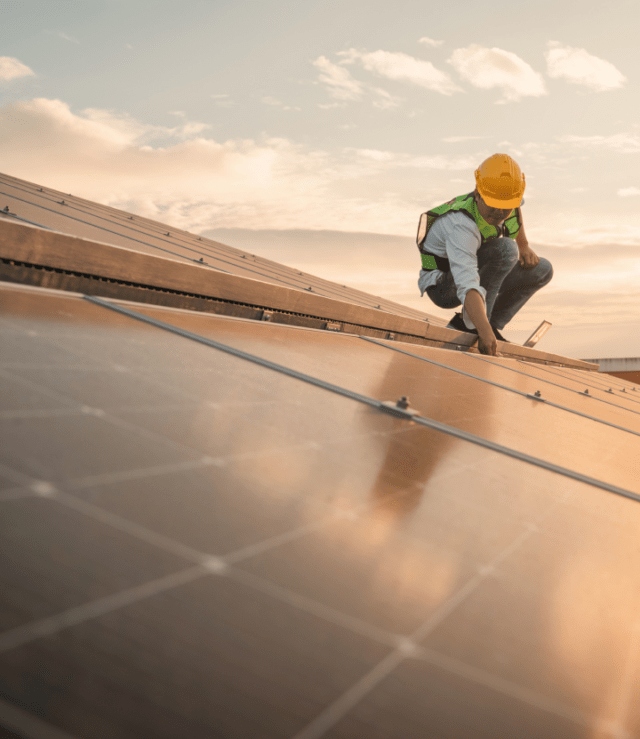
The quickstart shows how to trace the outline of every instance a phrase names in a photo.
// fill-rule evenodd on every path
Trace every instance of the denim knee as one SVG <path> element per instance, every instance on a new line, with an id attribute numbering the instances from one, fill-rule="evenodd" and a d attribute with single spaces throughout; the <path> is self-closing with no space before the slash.
<path id="1" fill-rule="evenodd" d="M 484 263 L 489 262 L 502 265 L 506 267 L 513 267 L 518 260 L 519 252 L 515 240 L 507 237 L 502 237 L 486 241 L 478 251 L 478 256 Z"/>
<path id="2" fill-rule="evenodd" d="M 446 291 L 439 289 L 438 285 L 433 285 L 426 288 L 426 294 L 436 306 L 442 309 L 452 309 L 461 305 L 461 302 L 454 291 Z"/>
<path id="3" fill-rule="evenodd" d="M 553 267 L 549 261 L 545 258 L 541 256 L 539 263 L 535 268 L 539 275 L 539 282 L 541 286 L 548 284 L 551 280 L 553 276 L 554 272 Z"/>

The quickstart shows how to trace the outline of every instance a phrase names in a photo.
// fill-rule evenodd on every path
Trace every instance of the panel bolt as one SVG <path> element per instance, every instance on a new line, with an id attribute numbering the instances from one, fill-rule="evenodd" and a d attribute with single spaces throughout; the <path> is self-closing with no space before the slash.
<path id="1" fill-rule="evenodd" d="M 587 389 L 585 389 L 584 393 L 585 395 L 589 395 L 589 390 Z"/>
<path id="2" fill-rule="evenodd" d="M 610 389 L 606 392 L 612 393 L 613 393 L 613 392 L 612 388 L 608 388 Z"/>
<path id="3" fill-rule="evenodd" d="M 7 205 L 6 207 L 5 205 L 4 212 L 7 212 L 8 214 L 9 210 L 9 206 Z"/>
<path id="4" fill-rule="evenodd" d="M 401 409 L 406 410 L 409 406 L 409 404 L 407 396 L 403 396 L 396 402 L 396 406 Z"/>
<path id="5" fill-rule="evenodd" d="M 542 391 L 538 390 L 534 393 L 535 397 L 541 397 L 541 392 Z"/>
<path id="6" fill-rule="evenodd" d="M 204 260 L 202 256 L 199 260 L 200 263 L 204 263 Z"/>
<path id="7" fill-rule="evenodd" d="M 626 389 L 624 388 L 623 387 L 622 392 L 626 392 Z"/>

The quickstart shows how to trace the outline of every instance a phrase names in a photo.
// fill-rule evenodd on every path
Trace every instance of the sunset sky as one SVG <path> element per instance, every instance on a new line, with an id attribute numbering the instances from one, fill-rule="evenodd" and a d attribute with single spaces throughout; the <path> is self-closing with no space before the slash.
<path id="1" fill-rule="evenodd" d="M 0 170 L 8 174 L 151 217 L 443 317 L 452 315 L 433 306 L 417 289 L 419 261 L 414 239 L 419 213 L 473 188 L 473 171 L 484 158 L 497 151 L 512 154 L 525 173 L 527 182 L 523 212 L 529 243 L 556 266 L 554 281 L 524 308 L 504 334 L 520 341 L 544 318 L 555 324 L 539 348 L 580 357 L 640 356 L 640 53 L 637 39 L 640 5 L 636 0 L 613 0 L 608 3 L 539 0 L 534 3 L 433 2 L 362 0 L 0 0 Z"/>

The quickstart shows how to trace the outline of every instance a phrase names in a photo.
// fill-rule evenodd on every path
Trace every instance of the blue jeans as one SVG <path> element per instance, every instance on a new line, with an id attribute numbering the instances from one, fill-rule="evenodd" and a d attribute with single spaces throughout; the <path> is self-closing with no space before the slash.
<path id="1" fill-rule="evenodd" d="M 486 291 L 486 312 L 491 325 L 499 330 L 503 329 L 530 298 L 551 280 L 553 273 L 552 265 L 544 258 L 540 258 L 538 265 L 530 269 L 525 269 L 518 263 L 518 251 L 516 243 L 513 239 L 503 237 L 487 241 L 480 247 L 477 253 L 480 284 Z M 426 288 L 427 294 L 434 304 L 443 309 L 451 309 L 460 305 L 452 272 L 442 273 L 436 284 Z"/>

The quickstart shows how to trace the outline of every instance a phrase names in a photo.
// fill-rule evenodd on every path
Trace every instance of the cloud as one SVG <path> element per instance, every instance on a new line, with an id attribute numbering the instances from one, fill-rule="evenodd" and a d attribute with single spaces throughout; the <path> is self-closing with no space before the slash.
<path id="1" fill-rule="evenodd" d="M 22 77 L 31 76 L 35 76 L 35 73 L 28 67 L 15 58 L 2 56 L 4 57 L 0 57 L 0 82 L 10 81 Z"/>
<path id="2" fill-rule="evenodd" d="M 56 36 L 61 39 L 73 43 L 78 44 L 81 42 L 75 38 L 68 35 L 61 31 L 45 30 L 44 33 L 51 35 Z"/>
<path id="3" fill-rule="evenodd" d="M 449 171 L 467 170 L 470 172 L 477 167 L 478 162 L 475 157 L 457 158 L 450 158 L 442 156 L 428 156 L 414 157 L 401 153 L 368 149 L 345 149 L 345 152 L 353 154 L 359 160 L 368 162 L 383 163 L 387 165 L 384 170 L 389 171 L 391 166 L 399 168 L 426 169 Z"/>
<path id="4" fill-rule="evenodd" d="M 359 100 L 363 98 L 365 93 L 373 95 L 373 106 L 382 109 L 388 109 L 398 107 L 402 100 L 380 88 L 368 85 L 354 78 L 344 66 L 336 65 L 324 57 L 320 57 L 312 63 L 320 70 L 319 80 L 327 89 L 332 96 L 340 101 Z M 319 104 L 319 108 L 326 109 L 338 106 L 342 103 L 333 103 L 331 104 Z M 345 60 L 343 64 L 350 62 Z"/>
<path id="5" fill-rule="evenodd" d="M 632 254 L 628 250 L 632 248 L 636 255 L 640 244 L 640 226 L 615 222 L 615 216 L 606 217 L 598 213 L 597 210 L 583 212 L 581 220 L 583 225 L 575 226 L 566 226 L 561 219 L 548 218 L 546 222 L 528 223 L 527 234 L 531 243 L 554 244 L 568 254 L 586 254 L 586 248 L 600 249 L 599 257 L 608 263 L 619 253 Z M 633 269 L 640 269 L 640 261 L 634 256 L 636 267 Z"/>
<path id="6" fill-rule="evenodd" d="M 486 138 L 482 136 L 454 136 L 452 137 L 443 138 L 442 141 L 448 143 L 458 143 L 471 140 L 476 140 Z"/>
<path id="7" fill-rule="evenodd" d="M 455 170 L 464 170 L 473 171 L 478 165 L 477 158 L 473 157 L 451 159 L 440 156 L 426 156 L 424 157 L 418 157 L 410 159 L 405 165 L 414 168 L 444 170 L 448 171 Z"/>
<path id="8" fill-rule="evenodd" d="M 607 136 L 601 135 L 584 136 L 570 135 L 566 135 L 559 138 L 561 142 L 573 144 L 578 147 L 594 149 L 611 150 L 620 153 L 636 153 L 640 152 L 640 135 L 629 133 L 620 133 Z"/>
<path id="9" fill-rule="evenodd" d="M 357 149 L 355 152 L 357 156 L 377 162 L 386 162 L 393 161 L 397 158 L 394 153 L 386 151 L 365 149 Z"/>
<path id="10" fill-rule="evenodd" d="M 441 40 L 435 40 L 428 37 L 423 37 L 419 39 L 419 42 L 432 47 L 437 47 L 443 44 L 445 42 Z"/>
<path id="11" fill-rule="evenodd" d="M 558 42 L 550 41 L 545 55 L 548 69 L 549 76 L 553 78 L 563 78 L 573 83 L 583 85 L 597 91 L 604 91 L 622 87 L 627 80 L 611 62 L 589 54 L 585 49 L 566 46 L 560 46 Z"/>
<path id="12" fill-rule="evenodd" d="M 228 99 L 231 97 L 227 94 L 213 94 L 209 96 L 214 102 L 214 104 L 220 107 L 232 107 L 236 104 L 232 100 Z"/>
<path id="13" fill-rule="evenodd" d="M 320 71 L 319 78 L 320 83 L 324 85 L 333 97 L 340 100 L 356 100 L 362 97 L 364 90 L 364 86 L 352 76 L 348 70 L 341 66 L 335 64 L 325 57 L 321 56 L 311 63 Z"/>
<path id="14" fill-rule="evenodd" d="M 418 168 L 414 177 L 409 155 L 360 154 L 348 150 L 335 155 L 281 138 L 214 140 L 204 124 L 188 120 L 182 111 L 173 111 L 180 119 L 176 126 L 149 125 L 124 114 L 96 108 L 76 112 L 61 100 L 38 99 L 8 103 L 0 109 L 0 157 L 5 171 L 22 178 L 192 230 L 216 227 L 283 228 L 299 227 L 389 233 L 412 232 L 424 197 L 428 197 L 434 182 L 425 187 Z M 400 166 L 406 174 L 398 176 L 398 190 L 390 189 L 386 171 Z"/>
<path id="15" fill-rule="evenodd" d="M 481 89 L 501 88 L 505 96 L 498 102 L 515 101 L 527 96 L 541 96 L 547 94 L 543 79 L 540 74 L 536 72 L 523 60 L 514 53 L 497 48 L 488 48 L 473 44 L 465 48 L 456 49 L 447 61 L 452 65 L 461 76 L 475 86 Z"/>
<path id="16" fill-rule="evenodd" d="M 265 96 L 261 98 L 261 102 L 265 104 L 270 106 L 277 107 L 283 110 L 299 111 L 302 109 L 299 107 L 286 105 L 276 98 L 271 96 Z"/>
<path id="17" fill-rule="evenodd" d="M 372 103 L 374 107 L 382 109 L 390 109 L 398 107 L 402 103 L 402 98 L 397 97 L 380 88 L 373 87 L 369 89 L 375 96 Z"/>
<path id="18" fill-rule="evenodd" d="M 21 144 L 46 148 L 50 144 L 57 141 L 63 144 L 72 144 L 81 149 L 88 146 L 93 142 L 98 143 L 106 151 L 118 150 L 131 145 L 137 141 L 145 141 L 164 131 L 155 127 L 143 125 L 126 115 L 115 115 L 106 110 L 94 109 L 87 109 L 79 116 L 71 112 L 69 106 L 61 101 L 39 98 L 6 106 L 2 112 L 2 140 L 6 142 L 10 136 L 14 136 L 17 147 Z M 26 126 L 22 134 L 19 126 Z M 12 112 L 15 118 L 10 117 Z"/>
<path id="19" fill-rule="evenodd" d="M 445 95 L 449 95 L 461 90 L 453 82 L 447 74 L 437 69 L 431 62 L 420 60 L 400 52 L 395 53 L 380 50 L 373 52 L 361 52 L 353 49 L 344 52 L 340 52 L 345 64 L 354 63 L 359 63 L 368 71 L 373 72 L 392 80 L 408 82 Z"/>
<path id="20" fill-rule="evenodd" d="M 469 177 L 468 189 L 472 188 L 472 172 L 477 160 L 434 155 L 417 157 L 409 153 L 366 148 L 328 152 L 282 138 L 216 140 L 206 125 L 188 119 L 183 111 L 172 111 L 178 119 L 175 126 L 151 125 L 121 113 L 100 109 L 72 110 L 66 102 L 42 98 L 8 103 L 0 108 L 0 158 L 6 173 L 190 230 L 220 227 L 269 228 L 309 228 L 377 232 L 383 234 L 413 234 L 420 211 L 451 197 L 450 172 L 465 170 Z"/>
<path id="21" fill-rule="evenodd" d="M 183 119 L 184 123 L 177 128 L 157 129 L 158 136 L 164 135 L 175 136 L 182 139 L 190 138 L 212 128 L 211 124 L 195 121 L 188 121 L 185 111 L 170 111 L 171 114 Z M 114 118 L 112 113 L 107 113 L 110 119 Z"/>
<path id="22" fill-rule="evenodd" d="M 617 190 L 617 195 L 621 197 L 629 197 L 640 196 L 640 188 L 636 187 L 628 187 L 626 188 L 621 188 Z"/>

